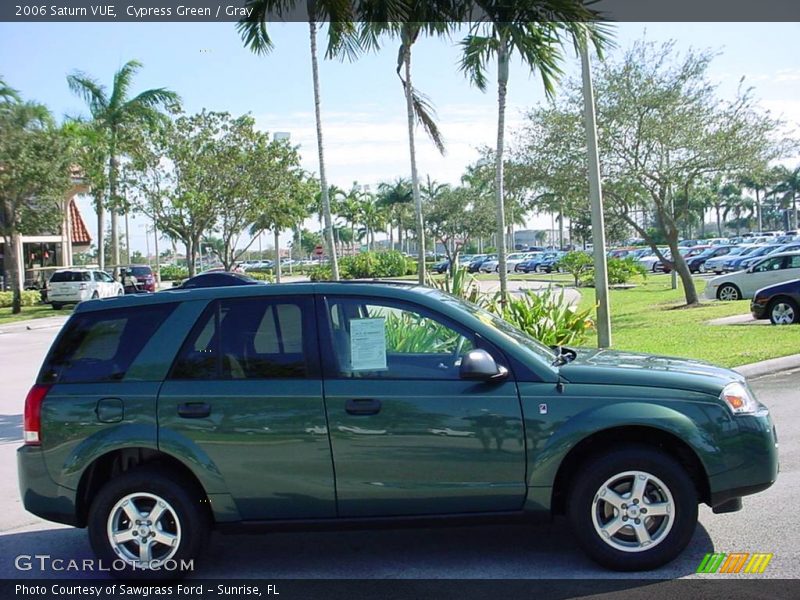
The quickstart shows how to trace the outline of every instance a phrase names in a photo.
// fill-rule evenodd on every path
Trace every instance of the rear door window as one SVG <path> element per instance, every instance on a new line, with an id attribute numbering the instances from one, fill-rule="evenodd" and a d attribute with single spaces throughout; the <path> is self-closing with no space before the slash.
<path id="1" fill-rule="evenodd" d="M 315 356 L 316 350 L 312 300 L 308 298 L 289 299 L 269 297 L 225 300 L 213 303 L 203 314 L 185 343 L 172 370 L 171 379 L 242 379 L 307 378 L 318 372 Z"/>
<path id="2" fill-rule="evenodd" d="M 177 305 L 170 303 L 141 307 L 115 309 L 77 314 L 71 318 L 45 362 L 40 378 L 40 383 L 83 383 L 120 381 L 147 342 Z"/>

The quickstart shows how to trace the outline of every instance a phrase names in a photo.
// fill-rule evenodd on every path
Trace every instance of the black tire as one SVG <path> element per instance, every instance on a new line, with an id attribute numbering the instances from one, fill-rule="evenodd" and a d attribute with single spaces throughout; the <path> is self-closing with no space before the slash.
<path id="1" fill-rule="evenodd" d="M 794 324 L 800 323 L 800 308 L 796 302 L 790 298 L 786 297 L 779 297 L 772 300 L 769 305 L 767 311 L 770 321 L 773 325 Z M 784 311 L 789 310 L 792 314 L 782 313 L 791 320 L 787 321 L 783 320 L 779 320 L 779 312 L 782 306 Z"/>
<path id="2" fill-rule="evenodd" d="M 120 578 L 149 579 L 177 579 L 186 575 L 188 571 L 180 568 L 182 561 L 192 561 L 200 555 L 211 529 L 212 521 L 202 492 L 194 483 L 172 473 L 153 467 L 141 467 L 127 472 L 112 479 L 105 484 L 92 502 L 88 517 L 88 528 L 90 543 L 98 558 L 111 567 L 111 573 Z M 134 494 L 153 496 L 163 499 L 172 512 L 164 511 L 164 515 L 151 530 L 151 535 L 155 534 L 157 524 L 160 532 L 177 533 L 177 549 L 173 552 L 164 544 L 154 544 L 153 557 L 164 560 L 164 568 L 144 568 L 134 565 L 131 558 L 115 550 L 106 531 L 116 514 L 124 522 L 128 523 L 123 509 L 114 507 L 124 498 Z M 133 539 L 125 549 L 133 554 L 137 551 L 138 543 Z M 145 518 L 152 514 L 152 507 L 147 513 L 141 512 Z M 140 507 L 145 506 L 148 498 L 144 498 Z M 166 519 L 167 530 L 161 523 Z"/>
<path id="3" fill-rule="evenodd" d="M 741 292 L 737 286 L 731 283 L 725 283 L 718 288 L 717 293 L 717 299 L 727 301 L 734 301 L 741 300 L 742 296 Z"/>
<path id="4" fill-rule="evenodd" d="M 54 310 L 60 310 L 63 308 L 63 304 L 55 302 L 51 302 L 51 305 Z"/>
<path id="5" fill-rule="evenodd" d="M 604 567 L 619 571 L 637 571 L 654 569 L 668 563 L 681 553 L 689 543 L 697 524 L 698 505 L 697 494 L 691 479 L 685 469 L 671 457 L 651 447 L 638 445 L 629 445 L 612 450 L 586 462 L 573 478 L 569 496 L 568 517 L 573 531 L 579 543 L 589 557 Z M 615 509 L 609 515 L 607 511 L 611 505 L 603 500 L 600 492 L 610 488 L 620 494 L 624 503 L 632 490 L 632 483 L 625 488 L 626 478 L 635 479 L 631 472 L 649 475 L 641 503 L 623 504 L 625 515 Z M 650 506 L 648 498 L 661 500 L 668 499 L 670 494 L 672 499 L 671 513 L 666 516 L 653 516 L 636 519 L 628 515 L 628 510 L 634 511 Z M 632 551 L 640 545 L 632 525 L 627 522 L 636 520 L 654 536 L 651 549 Z M 596 529 L 595 521 L 607 525 L 617 518 L 626 522 L 607 542 Z M 666 495 L 660 485 L 667 489 Z"/>

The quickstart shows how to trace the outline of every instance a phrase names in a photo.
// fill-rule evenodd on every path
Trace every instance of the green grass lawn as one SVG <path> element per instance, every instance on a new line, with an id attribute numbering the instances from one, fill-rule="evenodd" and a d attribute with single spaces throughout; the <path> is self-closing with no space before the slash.
<path id="1" fill-rule="evenodd" d="M 11 308 L 0 308 L 0 325 L 4 325 L 16 322 L 33 319 L 63 315 L 68 315 L 72 312 L 69 308 L 58 311 L 52 309 L 51 305 L 39 305 L 30 307 L 22 307 L 21 313 L 15 315 L 11 313 Z"/>
<path id="2" fill-rule="evenodd" d="M 749 313 L 749 300 L 730 302 L 705 301 L 702 306 L 694 308 L 682 308 L 684 301 L 682 287 L 671 291 L 668 277 L 656 279 L 650 277 L 644 284 L 632 289 L 610 291 L 612 342 L 613 349 L 628 350 L 699 359 L 728 367 L 732 367 L 800 352 L 800 326 L 710 325 L 706 321 L 717 318 Z M 582 289 L 580 308 L 590 308 L 595 302 L 594 289 Z M 703 280 L 696 280 L 698 291 L 701 295 L 705 285 Z"/>

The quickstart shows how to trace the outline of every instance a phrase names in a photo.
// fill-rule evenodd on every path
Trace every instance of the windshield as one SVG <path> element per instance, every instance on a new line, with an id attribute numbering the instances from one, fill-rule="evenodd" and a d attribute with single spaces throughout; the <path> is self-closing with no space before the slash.
<path id="1" fill-rule="evenodd" d="M 53 274 L 50 280 L 51 283 L 70 282 L 83 282 L 92 280 L 89 272 L 71 271 L 64 271 L 62 272 L 57 272 Z"/>
<path id="2" fill-rule="evenodd" d="M 477 318 L 486 325 L 491 327 L 500 334 L 508 341 L 516 345 L 537 358 L 551 364 L 558 354 L 545 345 L 524 333 L 498 316 L 476 305 L 451 295 L 442 293 L 440 299 L 445 302 L 453 303 Z"/>

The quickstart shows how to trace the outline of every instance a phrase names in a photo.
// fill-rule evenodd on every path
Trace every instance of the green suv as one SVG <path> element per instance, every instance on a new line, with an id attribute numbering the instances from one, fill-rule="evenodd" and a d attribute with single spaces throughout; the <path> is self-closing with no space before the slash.
<path id="1" fill-rule="evenodd" d="M 96 555 L 129 575 L 153 576 L 163 564 L 193 562 L 211 530 L 256 526 L 273 529 L 384 523 L 392 525 L 501 518 L 525 520 L 538 513 L 565 514 L 580 545 L 597 562 L 615 570 L 649 570 L 670 561 L 686 547 L 696 527 L 699 501 L 722 513 L 740 510 L 742 496 L 764 490 L 775 481 L 779 470 L 776 434 L 767 408 L 758 402 L 741 374 L 704 363 L 634 353 L 545 347 L 488 312 L 446 294 L 422 287 L 371 283 L 296 284 L 180 290 L 81 303 L 58 336 L 24 405 L 24 444 L 18 451 L 20 486 L 25 509 L 48 520 L 86 528 Z"/>

